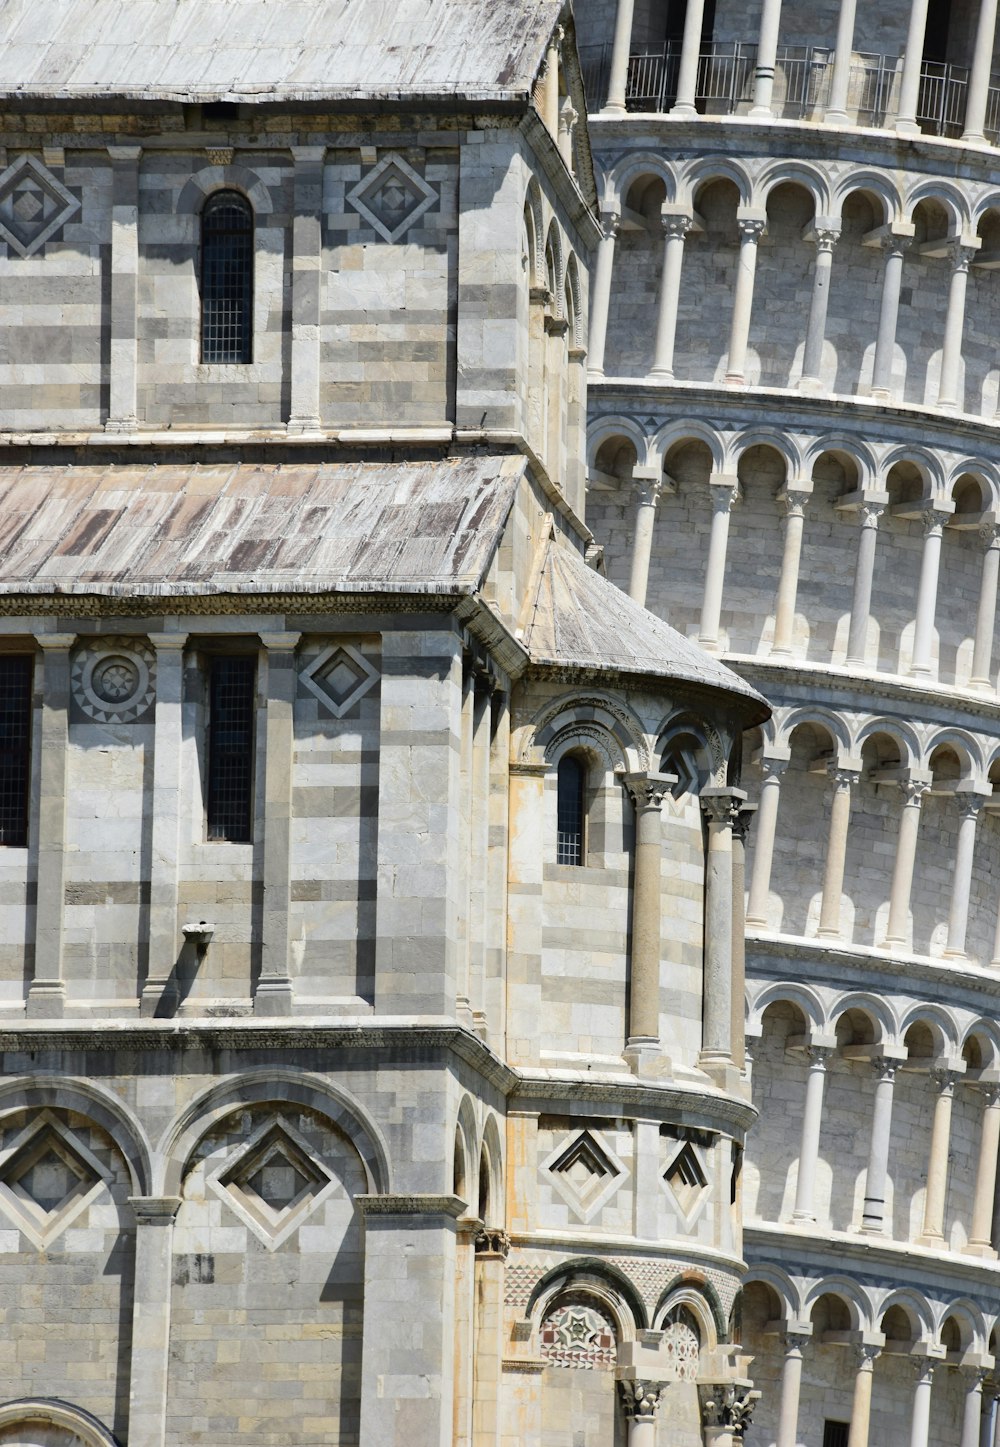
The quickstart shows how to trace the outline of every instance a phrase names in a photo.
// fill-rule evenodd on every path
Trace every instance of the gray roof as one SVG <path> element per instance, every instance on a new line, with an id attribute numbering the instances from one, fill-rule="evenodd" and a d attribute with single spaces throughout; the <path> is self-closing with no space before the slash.
<path id="1" fill-rule="evenodd" d="M 90 94 L 151 99 L 306 99 L 408 94 L 474 95 L 525 94 L 530 90 L 561 8 L 561 0 L 4 0 L 0 7 L 0 93 L 72 97 Z"/>
<path id="2" fill-rule="evenodd" d="M 123 597 L 328 592 L 467 593 L 480 586 L 502 534 L 525 466 L 523 458 L 486 456 L 417 463 L 227 464 L 0 468 L 0 595 L 72 593 Z"/>
<path id="3" fill-rule="evenodd" d="M 746 682 L 588 566 L 576 550 L 553 539 L 549 546 L 539 580 L 535 605 L 523 640 L 533 663 L 579 669 L 614 669 L 620 672 L 676 679 L 742 696 L 760 707 L 753 712 L 759 722 L 770 712 L 764 699 Z"/>

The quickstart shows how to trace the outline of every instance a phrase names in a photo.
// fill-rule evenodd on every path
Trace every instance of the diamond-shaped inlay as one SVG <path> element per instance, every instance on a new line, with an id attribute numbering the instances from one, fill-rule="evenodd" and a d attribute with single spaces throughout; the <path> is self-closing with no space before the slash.
<path id="1" fill-rule="evenodd" d="M 542 1167 L 568 1204 L 585 1220 L 589 1220 L 605 1203 L 620 1185 L 626 1174 L 626 1168 L 606 1143 L 595 1134 L 587 1130 L 577 1133 L 568 1143 L 561 1144 L 543 1163 Z"/>
<path id="2" fill-rule="evenodd" d="M 378 681 L 378 672 L 359 651 L 349 645 L 338 644 L 325 649 L 302 673 L 302 682 L 338 719 L 348 712 Z"/>
<path id="3" fill-rule="evenodd" d="M 664 1172 L 664 1179 L 684 1215 L 688 1218 L 699 1203 L 708 1185 L 708 1177 L 700 1158 L 691 1142 L 684 1142 L 675 1153 Z"/>
<path id="4" fill-rule="evenodd" d="M 0 1158 L 0 1204 L 37 1247 L 44 1248 L 83 1210 L 107 1182 L 105 1169 L 86 1147 L 50 1112 L 45 1110 Z"/>
<path id="5" fill-rule="evenodd" d="M 24 155 L 12 162 L 0 176 L 0 236 L 17 255 L 26 258 L 41 248 L 80 208 L 80 201 L 35 157 Z"/>
<path id="6" fill-rule="evenodd" d="M 308 1146 L 284 1119 L 277 1117 L 263 1124 L 236 1158 L 226 1163 L 211 1180 L 212 1187 L 265 1244 L 273 1249 L 286 1239 L 335 1187 L 336 1179 L 310 1153 Z"/>
<path id="7" fill-rule="evenodd" d="M 384 239 L 394 243 L 437 200 L 437 193 L 399 154 L 389 153 L 348 193 L 347 199 Z"/>

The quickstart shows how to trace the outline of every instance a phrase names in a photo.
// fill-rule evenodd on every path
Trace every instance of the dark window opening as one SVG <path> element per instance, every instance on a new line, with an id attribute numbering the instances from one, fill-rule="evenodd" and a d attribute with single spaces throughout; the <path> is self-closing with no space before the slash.
<path id="1" fill-rule="evenodd" d="M 559 763 L 557 773 L 557 864 L 582 865 L 584 861 L 584 831 L 586 771 L 583 762 L 576 756 L 571 754 L 563 757 Z"/>
<path id="2" fill-rule="evenodd" d="M 208 839 L 234 842 L 251 842 L 253 835 L 253 759 L 256 670 L 255 660 L 249 656 L 213 658 L 210 665 L 208 752 L 207 828 Z"/>
<path id="3" fill-rule="evenodd" d="M 850 1423 L 826 1420 L 824 1426 L 823 1447 L 848 1447 Z"/>
<path id="4" fill-rule="evenodd" d="M 24 847 L 27 843 L 30 778 L 31 705 L 33 662 L 29 655 L 0 657 L 0 845 Z"/>
<path id="5" fill-rule="evenodd" d="M 240 108 L 239 103 L 226 101 L 214 101 L 202 103 L 202 121 L 211 121 L 232 120 L 239 118 Z"/>
<path id="6" fill-rule="evenodd" d="M 203 363 L 249 363 L 252 359 L 253 250 L 254 233 L 253 212 L 248 202 L 238 192 L 218 192 L 208 199 L 202 213 L 201 248 L 201 359 Z"/>

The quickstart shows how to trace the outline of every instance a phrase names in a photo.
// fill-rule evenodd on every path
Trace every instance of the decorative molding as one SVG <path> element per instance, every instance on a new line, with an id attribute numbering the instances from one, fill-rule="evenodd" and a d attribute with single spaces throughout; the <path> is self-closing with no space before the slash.
<path id="1" fill-rule="evenodd" d="M 299 675 L 301 683 L 338 719 L 344 717 L 379 682 L 380 674 L 358 649 L 347 643 L 336 643 L 325 648 Z"/>
<path id="2" fill-rule="evenodd" d="M 27 258 L 39 251 L 80 209 L 80 202 L 44 164 L 31 155 L 22 155 L 8 166 L 0 176 L 0 236 L 19 257 Z"/>
<path id="3" fill-rule="evenodd" d="M 348 193 L 347 200 L 372 226 L 384 240 L 394 244 L 438 199 L 438 192 L 427 183 L 400 154 L 393 152 L 383 156 L 376 166 Z"/>
<path id="4" fill-rule="evenodd" d="M 72 694 L 74 703 L 88 718 L 101 723 L 133 723 L 149 711 L 155 697 L 155 654 L 145 639 L 131 636 L 113 636 L 89 640 L 78 648 L 72 663 Z"/>

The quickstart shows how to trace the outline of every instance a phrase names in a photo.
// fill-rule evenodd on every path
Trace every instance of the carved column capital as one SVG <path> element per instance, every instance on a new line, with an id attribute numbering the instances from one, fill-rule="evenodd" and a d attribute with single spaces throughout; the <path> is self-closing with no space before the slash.
<path id="1" fill-rule="evenodd" d="M 931 507 L 923 510 L 920 516 L 921 529 L 925 537 L 933 535 L 940 536 L 952 514 Z"/>
<path id="2" fill-rule="evenodd" d="M 856 1346 L 855 1358 L 858 1371 L 867 1372 L 873 1371 L 875 1362 L 881 1353 L 881 1346 L 868 1343 L 861 1343 Z"/>
<path id="3" fill-rule="evenodd" d="M 728 514 L 740 498 L 740 491 L 738 483 L 712 483 L 710 487 L 710 495 L 713 512 Z"/>
<path id="4" fill-rule="evenodd" d="M 954 241 L 950 248 L 950 256 L 953 272 L 968 272 L 971 262 L 976 255 L 979 248 L 962 244 L 961 241 Z"/>
<path id="5" fill-rule="evenodd" d="M 693 225 L 693 216 L 680 212 L 666 212 L 661 214 L 661 224 L 665 238 L 685 238 Z"/>
<path id="6" fill-rule="evenodd" d="M 759 806 L 751 804 L 744 804 L 739 809 L 733 824 L 733 833 L 735 838 L 745 845 L 748 840 L 753 819 Z"/>
<path id="7" fill-rule="evenodd" d="M 899 786 L 903 794 L 904 800 L 904 807 L 919 807 L 924 796 L 930 788 L 930 782 L 925 780 L 911 779 L 901 780 Z"/>
<path id="8" fill-rule="evenodd" d="M 664 1384 L 646 1380 L 632 1379 L 623 1379 L 618 1381 L 618 1390 L 626 1416 L 635 1421 L 650 1421 L 655 1418 Z"/>
<path id="9" fill-rule="evenodd" d="M 740 236 L 741 242 L 752 242 L 756 244 L 760 239 L 766 227 L 766 220 L 757 218 L 737 218 L 737 226 Z"/>
<path id="10" fill-rule="evenodd" d="M 812 1340 L 812 1333 L 792 1330 L 787 1330 L 784 1334 L 784 1341 L 786 1354 L 795 1354 L 802 1355 Z"/>
<path id="11" fill-rule="evenodd" d="M 474 1251 L 477 1256 L 492 1257 L 507 1260 L 511 1247 L 511 1241 L 509 1235 L 500 1228 L 485 1228 L 475 1236 Z"/>
<path id="12" fill-rule="evenodd" d="M 709 823 L 725 827 L 734 828 L 741 808 L 746 803 L 746 795 L 742 790 L 726 788 L 710 788 L 702 789 L 700 796 L 701 808 Z"/>
<path id="13" fill-rule="evenodd" d="M 651 773 L 636 773 L 624 775 L 625 786 L 636 809 L 654 809 L 658 811 L 676 781 L 676 777 L 672 775 Z"/>
<path id="14" fill-rule="evenodd" d="M 729 1428 L 737 1439 L 741 1440 L 752 1419 L 753 1412 L 761 1393 L 738 1384 L 724 1383 L 700 1387 L 702 1417 L 704 1426 Z"/>
<path id="15" fill-rule="evenodd" d="M 984 522 L 977 529 L 978 535 L 985 549 L 987 550 L 1000 548 L 1000 524 L 993 522 Z"/>
<path id="16" fill-rule="evenodd" d="M 915 1359 L 912 1363 L 915 1376 L 918 1384 L 931 1383 L 936 1365 L 935 1361 L 929 1358 L 924 1357 Z"/>
<path id="17" fill-rule="evenodd" d="M 859 770 L 840 766 L 833 766 L 828 769 L 828 777 L 833 786 L 834 792 L 840 792 L 849 790 L 857 784 L 859 777 Z"/>
<path id="18" fill-rule="evenodd" d="M 832 253 L 841 235 L 840 228 L 824 227 L 815 229 L 812 237 L 819 253 Z"/>
<path id="19" fill-rule="evenodd" d="M 600 212 L 600 221 L 603 237 L 607 239 L 616 239 L 619 233 L 621 224 L 621 217 L 620 212 L 608 209 Z"/>
<path id="20" fill-rule="evenodd" d="M 894 1082 L 899 1062 L 878 1055 L 872 1061 L 873 1070 L 878 1080 L 883 1081 Z"/>
<path id="21" fill-rule="evenodd" d="M 915 240 L 915 236 L 906 236 L 894 235 L 890 233 L 883 236 L 880 243 L 881 248 L 887 256 L 897 255 L 904 256 L 911 248 Z"/>
<path id="22" fill-rule="evenodd" d="M 811 496 L 810 492 L 805 489 L 785 489 L 781 495 L 781 500 L 784 505 L 787 517 L 800 517 L 804 515 L 805 508 Z"/>
<path id="23" fill-rule="evenodd" d="M 960 1077 L 958 1072 L 947 1069 L 931 1069 L 929 1073 L 930 1082 L 940 1095 L 953 1095 L 955 1086 Z"/>

